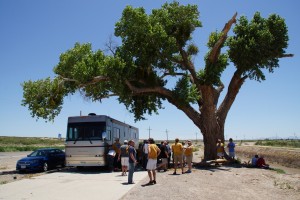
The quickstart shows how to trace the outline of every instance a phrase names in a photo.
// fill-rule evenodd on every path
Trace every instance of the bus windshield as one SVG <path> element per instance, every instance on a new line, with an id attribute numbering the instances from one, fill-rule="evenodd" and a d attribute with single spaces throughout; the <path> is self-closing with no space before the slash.
<path id="1" fill-rule="evenodd" d="M 94 140 L 102 140 L 102 132 L 105 132 L 106 130 L 106 123 L 104 122 L 82 122 L 80 123 L 69 123 L 68 126 L 66 140 L 69 141 L 76 141 L 85 140 L 89 141 Z"/>

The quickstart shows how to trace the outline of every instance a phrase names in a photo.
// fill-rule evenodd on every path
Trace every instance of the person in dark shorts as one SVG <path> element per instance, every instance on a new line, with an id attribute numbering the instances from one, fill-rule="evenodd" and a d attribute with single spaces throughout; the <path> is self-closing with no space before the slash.
<path id="1" fill-rule="evenodd" d="M 166 148 L 167 143 L 168 142 L 165 141 L 161 142 L 160 151 L 161 149 L 160 156 L 160 157 L 162 161 L 158 166 L 157 169 L 158 171 L 163 170 L 165 172 L 166 172 L 168 167 L 167 168 L 168 160 L 168 156 L 169 158 L 167 147 Z"/>

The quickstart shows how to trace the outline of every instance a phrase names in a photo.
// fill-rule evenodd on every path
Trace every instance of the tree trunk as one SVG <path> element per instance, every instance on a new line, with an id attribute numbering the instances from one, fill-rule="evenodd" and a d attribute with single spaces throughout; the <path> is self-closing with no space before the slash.
<path id="1" fill-rule="evenodd" d="M 213 160 L 217 158 L 216 145 L 218 139 L 222 139 L 221 140 L 224 144 L 224 132 L 221 130 L 219 130 L 215 129 L 217 130 L 212 130 L 212 132 L 205 132 L 207 133 L 201 132 L 203 133 L 204 149 L 204 159 L 205 161 L 209 160 Z"/>
<path id="2" fill-rule="evenodd" d="M 203 104 L 200 110 L 201 115 L 201 119 L 198 127 L 199 127 L 203 135 L 204 143 L 204 160 L 209 160 L 216 159 L 217 152 L 216 151 L 216 143 L 218 139 L 220 139 L 224 142 L 224 127 L 225 119 L 224 121 L 219 118 L 216 111 L 215 96 L 215 90 L 213 87 L 209 86 L 202 86 L 201 91 L 203 99 Z"/>

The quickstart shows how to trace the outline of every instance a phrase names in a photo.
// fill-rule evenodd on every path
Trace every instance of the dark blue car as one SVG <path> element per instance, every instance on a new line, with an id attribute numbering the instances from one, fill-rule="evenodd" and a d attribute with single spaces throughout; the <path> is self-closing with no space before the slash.
<path id="1" fill-rule="evenodd" d="M 51 168 L 57 168 L 55 167 L 60 166 L 64 167 L 65 165 L 65 154 L 62 150 L 54 148 L 46 148 L 42 149 L 39 149 L 35 151 L 30 154 L 25 158 L 18 160 L 16 166 L 16 170 L 21 171 L 46 171 L 50 169 Z"/>

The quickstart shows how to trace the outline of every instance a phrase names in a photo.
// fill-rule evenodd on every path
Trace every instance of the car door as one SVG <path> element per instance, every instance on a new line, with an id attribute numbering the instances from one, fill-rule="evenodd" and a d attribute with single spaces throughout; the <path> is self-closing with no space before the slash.
<path id="1" fill-rule="evenodd" d="M 65 163 L 65 153 L 62 151 L 58 149 L 56 149 L 55 152 L 57 160 L 57 164 L 60 165 L 64 165 Z"/>
<path id="2" fill-rule="evenodd" d="M 48 153 L 48 161 L 49 159 L 48 164 L 52 167 L 56 167 L 58 165 L 58 161 L 56 160 L 58 160 L 56 154 L 55 149 L 51 149 Z"/>

